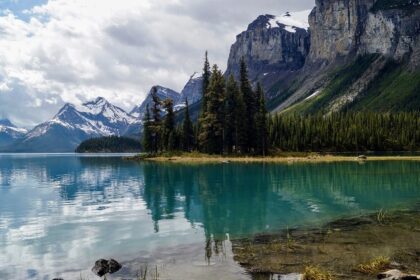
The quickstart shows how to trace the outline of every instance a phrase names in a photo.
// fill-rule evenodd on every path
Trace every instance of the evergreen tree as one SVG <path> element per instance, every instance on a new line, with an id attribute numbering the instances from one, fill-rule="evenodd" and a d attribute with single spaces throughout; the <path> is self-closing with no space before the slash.
<path id="1" fill-rule="evenodd" d="M 166 112 L 166 113 L 163 125 L 163 141 L 162 145 L 163 147 L 166 151 L 170 151 L 174 149 L 175 147 L 175 121 L 173 105 L 173 101 L 170 99 L 166 99 L 163 103 L 164 108 Z"/>
<path id="2" fill-rule="evenodd" d="M 267 117 L 267 113 L 265 101 L 265 96 L 262 88 L 260 83 L 258 83 L 257 88 L 256 95 L 258 103 L 257 108 L 258 110 L 255 116 L 256 138 L 256 150 L 258 154 L 265 156 L 268 150 L 268 140 Z"/>
<path id="3" fill-rule="evenodd" d="M 246 108 L 242 92 L 238 88 L 235 95 L 235 105 L 236 103 L 235 112 L 235 120 L 236 118 L 235 127 L 235 135 L 234 139 L 235 143 L 235 151 L 242 154 L 247 153 L 248 146 L 247 135 L 247 130 L 246 132 L 247 127 Z"/>
<path id="4" fill-rule="evenodd" d="M 151 126 L 152 138 L 152 150 L 155 154 L 159 151 L 161 138 L 161 103 L 160 99 L 157 94 L 157 88 L 153 86 L 152 91 L 152 95 L 151 93 L 153 103 L 152 112 L 152 119 L 153 121 Z"/>
<path id="5" fill-rule="evenodd" d="M 201 112 L 199 118 L 197 130 L 197 134 L 200 135 L 204 135 L 206 131 L 202 131 L 205 124 L 205 121 L 208 108 L 208 86 L 209 88 L 211 74 L 210 65 L 208 58 L 208 53 L 206 50 L 205 54 L 205 58 L 202 77 L 203 77 L 202 92 L 202 101 L 201 99 L 202 105 Z M 200 151 L 206 152 L 206 147 L 202 146 L 204 140 L 202 141 L 198 141 Z"/>
<path id="6" fill-rule="evenodd" d="M 225 114 L 225 149 L 228 154 L 231 154 L 236 144 L 235 141 L 235 131 L 237 119 L 236 118 L 236 113 L 237 107 L 236 100 L 239 90 L 236 82 L 233 76 L 234 75 L 230 75 L 227 83 L 226 90 Z"/>
<path id="7" fill-rule="evenodd" d="M 146 112 L 144 117 L 143 120 L 143 140 L 142 142 L 144 151 L 149 153 L 154 151 L 153 150 L 153 145 L 152 126 L 152 122 L 150 114 L 149 105 L 148 103 L 146 107 Z"/>
<path id="8" fill-rule="evenodd" d="M 202 120 L 199 137 L 200 145 L 205 152 L 212 154 L 219 154 L 223 152 L 224 142 L 224 117 L 225 87 L 225 82 L 221 72 L 215 64 L 213 68 L 208 89 L 208 94 L 207 109 L 204 114 Z"/>
<path id="9" fill-rule="evenodd" d="M 240 89 L 242 93 L 245 105 L 246 117 L 246 125 L 245 129 L 246 139 L 246 147 L 244 147 L 246 152 L 251 152 L 255 147 L 255 136 L 254 138 L 255 130 L 255 123 L 256 103 L 256 99 L 249 80 L 247 67 L 244 59 L 242 56 L 240 63 Z"/>
<path id="10" fill-rule="evenodd" d="M 194 133 L 192 121 L 191 122 L 189 111 L 189 106 L 187 98 L 185 101 L 186 108 L 185 109 L 185 114 L 183 123 L 182 128 L 182 146 L 183 150 L 189 152 L 192 150 L 194 143 Z"/>
<path id="11" fill-rule="evenodd" d="M 207 108 L 208 94 L 208 89 L 210 82 L 211 73 L 210 64 L 208 58 L 208 53 L 206 50 L 205 55 L 205 59 L 203 68 L 203 72 L 202 77 L 203 77 L 202 96 L 202 113 L 206 112 Z"/>

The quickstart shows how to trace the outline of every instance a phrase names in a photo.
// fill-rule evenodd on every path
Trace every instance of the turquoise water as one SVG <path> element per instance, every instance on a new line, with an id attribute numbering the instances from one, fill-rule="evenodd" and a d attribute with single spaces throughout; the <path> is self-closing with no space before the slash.
<path id="1" fill-rule="evenodd" d="M 204 264 L 206 240 L 225 240 L 250 236 L 257 233 L 278 231 L 282 229 L 299 226 L 316 226 L 336 218 L 377 211 L 410 208 L 420 201 L 420 162 L 390 162 L 303 164 L 219 164 L 197 165 L 137 163 L 122 160 L 120 156 L 33 155 L 0 155 L 0 279 L 51 279 L 58 276 L 79 275 L 81 271 L 93 279 L 88 271 L 96 259 L 112 257 L 132 265 L 137 258 L 140 262 L 159 263 L 176 259 L 184 270 L 190 265 L 195 276 L 208 269 Z M 214 265 L 219 273 L 223 273 L 223 279 L 238 279 L 247 277 L 243 270 L 225 255 L 224 261 L 214 260 Z"/>

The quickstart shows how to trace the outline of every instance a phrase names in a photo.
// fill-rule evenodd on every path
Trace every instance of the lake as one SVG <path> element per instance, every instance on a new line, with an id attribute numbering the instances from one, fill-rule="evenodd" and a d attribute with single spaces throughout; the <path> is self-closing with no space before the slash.
<path id="1" fill-rule="evenodd" d="M 51 279 L 55 277 L 96 279 L 89 270 L 98 258 L 115 258 L 125 265 L 119 276 L 129 276 L 146 266 L 158 268 L 162 279 L 250 279 L 244 269 L 233 260 L 229 241 L 262 233 L 274 233 L 287 228 L 302 227 L 316 227 L 338 218 L 376 212 L 380 210 L 410 209 L 420 201 L 420 161 L 366 162 L 273 164 L 204 164 L 200 165 L 153 163 L 139 163 L 122 160 L 121 155 L 78 155 L 0 154 L 0 279 Z M 215 246 L 222 240 L 223 246 Z"/>

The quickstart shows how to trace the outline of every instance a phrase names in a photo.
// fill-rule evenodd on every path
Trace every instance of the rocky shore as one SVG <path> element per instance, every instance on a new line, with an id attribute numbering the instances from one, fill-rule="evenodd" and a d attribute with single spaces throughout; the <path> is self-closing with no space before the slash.
<path id="1" fill-rule="evenodd" d="M 291 229 L 275 234 L 259 235 L 252 239 L 245 239 L 233 241 L 233 251 L 235 260 L 241 264 L 256 279 L 298 279 L 313 280 L 346 279 L 420 279 L 420 211 L 409 211 L 390 213 L 379 211 L 378 213 L 366 216 L 343 219 L 332 222 L 319 229 Z"/>

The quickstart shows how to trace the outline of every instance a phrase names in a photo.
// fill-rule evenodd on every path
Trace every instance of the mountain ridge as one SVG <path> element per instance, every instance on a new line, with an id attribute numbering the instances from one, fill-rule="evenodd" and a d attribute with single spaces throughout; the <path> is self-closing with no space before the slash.
<path id="1" fill-rule="evenodd" d="M 116 136 L 124 135 L 129 126 L 139 124 L 139 120 L 129 114 L 122 109 L 109 103 L 105 98 L 99 97 L 94 100 L 87 102 L 81 105 L 75 105 L 67 102 L 52 119 L 41 124 L 32 129 L 21 139 L 14 143 L 10 150 L 18 152 L 73 152 L 76 147 L 84 140 L 95 137 L 107 136 L 118 135 Z"/>

